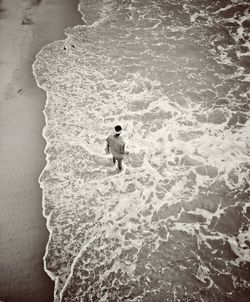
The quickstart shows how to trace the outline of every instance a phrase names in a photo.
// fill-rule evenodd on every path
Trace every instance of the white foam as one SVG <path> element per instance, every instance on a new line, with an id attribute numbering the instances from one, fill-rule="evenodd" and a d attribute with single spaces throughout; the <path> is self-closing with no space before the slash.
<path id="1" fill-rule="evenodd" d="M 139 252 L 150 237 L 153 241 L 151 253 L 157 253 L 163 241 L 168 242 L 172 230 L 185 232 L 197 239 L 206 242 L 207 237 L 203 233 L 204 227 L 213 239 L 218 237 L 231 243 L 241 261 L 248 261 L 248 256 L 235 246 L 233 238 L 214 233 L 207 227 L 214 217 L 219 219 L 226 210 L 218 205 L 216 212 L 212 213 L 207 210 L 199 208 L 187 212 L 202 216 L 207 220 L 201 228 L 201 223 L 178 223 L 186 205 L 194 200 L 202 188 L 208 188 L 217 182 L 225 184 L 228 190 L 242 190 L 241 185 L 248 172 L 246 164 L 249 159 L 249 133 L 250 123 L 236 124 L 235 128 L 226 126 L 234 112 L 231 106 L 217 109 L 208 104 L 207 98 L 202 96 L 207 92 L 215 93 L 216 97 L 222 97 L 216 87 L 208 84 L 206 77 L 198 72 L 203 66 L 190 66 L 192 84 L 186 84 L 186 78 L 180 77 L 165 85 L 164 71 L 168 68 L 179 72 L 179 67 L 174 58 L 164 61 L 165 53 L 171 56 L 171 48 L 163 48 L 164 52 L 156 57 L 149 42 L 154 39 L 157 28 L 150 18 L 151 31 L 137 27 L 137 40 L 142 36 L 138 49 L 131 42 L 129 28 L 120 26 L 119 30 L 127 34 L 120 37 L 115 35 L 105 36 L 109 29 L 102 18 L 88 25 L 69 30 L 67 41 L 58 41 L 44 48 L 38 55 L 33 70 L 39 86 L 47 92 L 47 103 L 44 111 L 46 122 L 43 135 L 47 142 L 46 151 L 47 164 L 40 178 L 40 184 L 43 190 L 43 213 L 46 218 L 50 236 L 46 251 L 45 260 L 49 261 L 49 257 L 54 256 L 56 262 L 51 271 L 45 267 L 46 272 L 56 281 L 55 301 L 62 301 L 74 279 L 74 269 L 80 274 L 78 265 L 82 262 L 94 268 L 109 259 L 117 259 L 109 270 L 101 273 L 98 280 L 99 284 L 112 272 L 116 272 L 120 268 L 134 279 L 138 254 L 134 254 L 130 262 L 119 257 L 128 252 L 131 247 L 136 247 Z M 122 173 L 118 173 L 112 164 L 110 156 L 104 154 L 105 140 L 116 123 L 122 124 L 123 130 L 122 134 L 130 154 L 124 158 L 124 169 Z M 213 286 L 213 281 L 208 275 L 208 268 L 201 263 L 195 277 L 205 283 L 209 280 L 208 288 Z M 228 56 L 229 47 L 218 46 L 217 62 L 234 64 Z M 167 224 L 175 220 L 173 226 L 166 231 L 166 238 L 160 240 L 158 232 L 161 224 Z M 234 74 L 219 74 L 225 83 L 237 78 L 239 73 L 244 74 L 244 70 L 239 69 Z M 93 253 L 102 250 L 104 258 L 83 259 L 85 251 Z M 187 27 L 179 26 L 166 29 L 172 32 L 186 33 Z M 151 46 L 159 48 L 164 46 L 160 32 L 158 42 Z M 151 55 L 150 62 L 140 61 L 140 55 Z M 233 170 L 237 176 L 239 181 L 232 181 L 229 174 Z M 103 6 L 102 17 L 113 17 Z M 200 98 L 200 103 L 188 95 L 189 91 Z M 179 203 L 182 210 L 167 212 L 171 206 L 178 208 Z M 140 66 L 141 72 L 128 69 Z M 191 18 L 194 22 L 199 14 L 195 13 Z M 242 243 L 245 235 L 239 235 L 239 239 Z M 180 37 L 173 37 L 173 41 L 178 42 Z M 138 61 L 135 65 L 133 59 L 137 56 Z M 152 69 L 156 75 L 152 81 Z M 148 18 L 146 13 L 142 19 Z M 131 18 L 127 22 L 134 22 Z M 201 121 L 198 116 L 204 117 Z M 57 264 L 60 269 L 56 271 Z M 204 70 L 209 67 L 204 65 Z M 63 50 L 65 44 L 67 49 Z"/>

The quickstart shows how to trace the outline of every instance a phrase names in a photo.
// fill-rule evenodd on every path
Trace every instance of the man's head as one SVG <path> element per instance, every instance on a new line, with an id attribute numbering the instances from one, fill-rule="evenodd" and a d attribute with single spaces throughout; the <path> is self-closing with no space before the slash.
<path id="1" fill-rule="evenodd" d="M 120 135 L 122 128 L 120 125 L 118 125 L 114 127 L 115 129 L 115 133 L 116 135 Z"/>

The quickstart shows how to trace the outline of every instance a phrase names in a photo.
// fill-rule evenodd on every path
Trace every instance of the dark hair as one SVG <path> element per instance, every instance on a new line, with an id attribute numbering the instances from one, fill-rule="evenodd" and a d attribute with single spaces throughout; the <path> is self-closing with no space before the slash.
<path id="1" fill-rule="evenodd" d="M 115 131 L 119 132 L 120 130 L 121 132 L 122 128 L 120 125 L 118 125 L 114 127 L 115 129 Z"/>

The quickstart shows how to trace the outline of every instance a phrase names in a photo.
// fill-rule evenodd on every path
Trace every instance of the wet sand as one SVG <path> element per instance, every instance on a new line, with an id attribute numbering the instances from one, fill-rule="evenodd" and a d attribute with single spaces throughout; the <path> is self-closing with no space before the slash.
<path id="1" fill-rule="evenodd" d="M 11 302 L 42 302 L 53 301 L 53 283 L 44 271 L 43 264 L 43 257 L 49 234 L 46 227 L 46 222 L 42 214 L 42 193 L 38 183 L 38 178 L 45 164 L 45 157 L 44 152 L 45 142 L 42 136 L 42 129 L 45 124 L 43 111 L 45 104 L 45 93 L 37 87 L 32 72 L 32 64 L 38 51 L 45 45 L 55 40 L 64 38 L 63 30 L 68 26 L 73 26 L 81 23 L 80 15 L 77 11 L 78 0 L 32 0 L 26 1 L 8 0 L 0 2 L 0 61 L 1 65 L 0 80 L 0 180 L 0 280 L 0 300 Z"/>

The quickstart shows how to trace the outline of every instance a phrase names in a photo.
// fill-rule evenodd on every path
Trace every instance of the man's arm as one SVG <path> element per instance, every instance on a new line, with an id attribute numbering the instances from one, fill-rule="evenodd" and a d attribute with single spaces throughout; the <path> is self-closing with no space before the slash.
<path id="1" fill-rule="evenodd" d="M 120 147 L 120 152 L 123 156 L 125 153 L 125 144 L 122 144 Z"/>
<path id="2" fill-rule="evenodd" d="M 107 137 L 106 142 L 107 142 L 105 150 L 106 154 L 109 154 L 110 152 L 110 147 L 109 142 Z"/>
<path id="3" fill-rule="evenodd" d="M 121 145 L 121 150 L 120 151 L 122 155 L 127 155 L 130 153 L 127 151 L 125 151 L 125 144 Z"/>

